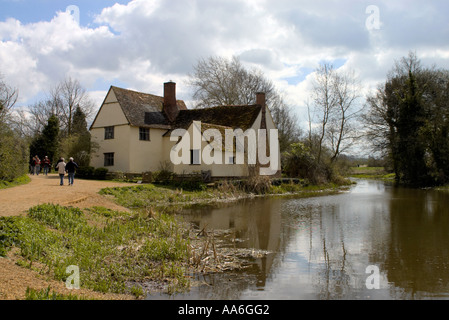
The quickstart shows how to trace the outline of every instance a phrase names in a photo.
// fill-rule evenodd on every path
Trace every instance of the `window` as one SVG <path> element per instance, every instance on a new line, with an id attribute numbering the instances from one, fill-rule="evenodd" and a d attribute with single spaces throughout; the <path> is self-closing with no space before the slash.
<path id="1" fill-rule="evenodd" d="M 150 141 L 150 129 L 148 128 L 139 128 L 139 140 L 144 141 Z"/>
<path id="2" fill-rule="evenodd" d="M 193 165 L 200 165 L 200 150 L 190 150 L 190 164 Z"/>
<path id="3" fill-rule="evenodd" d="M 114 139 L 114 127 L 112 126 L 110 127 L 105 127 L 105 138 L 103 139 L 107 140 Z"/>
<path id="4" fill-rule="evenodd" d="M 114 153 L 104 153 L 104 166 L 106 167 L 110 166 L 114 166 Z"/>

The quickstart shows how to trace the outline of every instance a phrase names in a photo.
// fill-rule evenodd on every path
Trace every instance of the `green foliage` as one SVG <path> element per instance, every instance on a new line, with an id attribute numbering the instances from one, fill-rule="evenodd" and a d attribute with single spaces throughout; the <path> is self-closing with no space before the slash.
<path id="1" fill-rule="evenodd" d="M 106 168 L 96 168 L 94 171 L 94 175 L 95 179 L 104 180 L 106 179 L 106 176 L 108 172 L 108 169 Z"/>
<path id="2" fill-rule="evenodd" d="M 31 142 L 29 150 L 30 150 L 30 156 L 33 157 L 36 155 L 42 160 L 47 155 L 52 163 L 56 163 L 56 161 L 59 145 L 59 120 L 55 115 L 51 115 L 48 120 L 47 124 L 44 128 L 41 134 L 36 135 Z"/>
<path id="3" fill-rule="evenodd" d="M 11 181 L 1 180 L 0 181 L 0 190 L 21 185 L 23 185 L 28 183 L 32 180 L 27 176 L 29 175 L 24 175 Z"/>
<path id="4" fill-rule="evenodd" d="M 426 69 L 421 67 L 420 63 L 414 55 L 410 55 L 408 58 L 404 58 L 386 82 L 384 87 L 379 89 L 376 95 L 368 98 L 370 109 L 364 121 L 370 126 L 369 133 L 376 143 L 388 156 L 389 162 L 397 182 L 414 187 L 441 185 L 449 182 L 449 70 Z"/>
<path id="5" fill-rule="evenodd" d="M 106 195 L 113 195 L 118 203 L 128 208 L 164 207 L 165 208 L 170 205 L 187 204 L 191 203 L 193 201 L 210 201 L 217 197 L 218 191 L 215 190 L 193 191 L 177 188 L 172 185 L 160 185 L 147 184 L 128 187 L 106 188 L 101 190 L 99 194 Z"/>
<path id="6" fill-rule="evenodd" d="M 15 226 L 14 221 L 15 223 L 15 218 L 9 218 L 1 217 L 0 220 L 0 256 L 5 257 L 7 253 L 13 245 L 17 243 L 18 239 L 19 229 Z"/>
<path id="7" fill-rule="evenodd" d="M 87 179 L 94 179 L 94 175 L 95 169 L 94 167 L 86 166 L 79 166 L 79 168 L 77 170 L 77 176 L 78 178 Z"/>
<path id="8" fill-rule="evenodd" d="M 56 205 L 49 204 L 45 204 L 34 207 L 29 210 L 28 216 L 34 219 L 34 220 L 42 222 L 55 229 L 64 231 L 77 232 L 82 232 L 82 228 L 87 226 L 86 220 L 84 219 L 83 214 L 81 210 L 77 208 L 66 208 Z"/>
<path id="9" fill-rule="evenodd" d="M 27 172 L 28 164 L 28 156 L 27 147 L 25 141 L 5 124 L 0 123 L 0 181 L 8 181 L 10 182 Z"/>
<path id="10" fill-rule="evenodd" d="M 80 270 L 80 286 L 97 291 L 123 293 L 129 292 L 124 283 L 130 281 L 139 281 L 147 277 L 157 280 L 165 279 L 179 284 L 178 288 L 188 285 L 184 278 L 184 266 L 187 262 L 188 254 L 188 243 L 184 231 L 173 217 L 160 214 L 151 216 L 135 214 L 112 212 L 105 214 L 107 210 L 103 208 L 95 208 L 85 213 L 78 209 L 51 205 L 41 205 L 30 209 L 27 217 L 0 218 L 0 249 L 3 255 L 13 246 L 20 248 L 20 254 L 31 268 L 33 262 L 37 261 L 44 266 L 40 271 L 53 275 L 56 280 L 64 281 L 67 279 L 66 268 L 71 265 L 77 265 Z M 49 293 L 42 292 L 43 296 L 47 297 Z M 169 271 L 167 265 L 173 266 Z"/>
<path id="11" fill-rule="evenodd" d="M 299 142 L 291 145 L 290 151 L 283 153 L 283 172 L 289 177 L 294 177 L 306 179 L 313 184 L 324 184 L 330 181 L 332 177 L 332 169 L 324 164 L 317 161 L 311 150 L 302 143 Z"/>
<path id="12" fill-rule="evenodd" d="M 410 70 L 408 78 L 402 92 L 398 91 L 395 93 L 399 96 L 399 114 L 397 124 L 397 143 L 395 147 L 399 160 L 398 165 L 398 169 L 401 173 L 403 181 L 408 184 L 414 186 L 428 185 L 428 174 L 425 159 L 426 148 L 423 137 L 421 135 L 425 117 L 423 103 L 421 98 L 422 94 L 419 89 L 414 75 Z"/>
<path id="13" fill-rule="evenodd" d="M 80 166 L 77 170 L 77 177 L 79 178 L 86 179 L 105 180 L 107 176 L 108 172 L 108 168 L 96 168 L 88 166 Z"/>
<path id="14" fill-rule="evenodd" d="M 153 173 L 153 179 L 155 183 L 159 183 L 166 184 L 171 182 L 172 181 L 174 177 L 174 173 L 168 170 L 162 169 Z"/>
<path id="15" fill-rule="evenodd" d="M 72 126 L 71 129 L 72 133 L 71 135 L 72 139 L 68 154 L 75 159 L 79 166 L 89 166 L 90 162 L 90 157 L 92 150 L 91 135 L 87 128 L 86 116 L 79 106 L 77 107 L 73 116 Z"/>
<path id="16" fill-rule="evenodd" d="M 27 288 L 25 296 L 25 300 L 85 300 L 85 299 L 78 297 L 80 296 L 70 294 L 66 295 L 57 293 L 54 290 L 51 294 L 50 292 L 51 288 L 50 285 L 48 288 L 40 290 L 36 290 L 28 287 Z"/>
<path id="17" fill-rule="evenodd" d="M 73 115 L 72 126 L 71 131 L 72 129 L 72 134 L 79 135 L 84 135 L 89 133 L 88 129 L 87 128 L 86 115 L 78 105 Z"/>
<path id="18" fill-rule="evenodd" d="M 203 182 L 202 180 L 197 179 L 194 179 L 190 180 L 184 180 L 174 181 L 169 184 L 172 187 L 188 191 L 204 191 L 208 188 L 207 187 Z"/>

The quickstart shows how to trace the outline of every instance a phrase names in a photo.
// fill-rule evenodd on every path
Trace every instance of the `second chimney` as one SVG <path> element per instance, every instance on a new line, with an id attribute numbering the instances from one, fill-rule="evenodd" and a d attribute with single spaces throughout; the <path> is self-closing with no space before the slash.
<path id="1" fill-rule="evenodd" d="M 163 109 L 168 118 L 170 122 L 173 122 L 176 118 L 179 112 L 179 110 L 177 106 L 176 97 L 176 83 L 169 81 L 171 82 L 164 83 L 164 92 Z"/>
<path id="2" fill-rule="evenodd" d="M 266 97 L 265 93 L 261 92 L 257 92 L 259 93 L 256 93 L 256 104 L 261 106 L 262 113 L 262 117 L 261 122 L 260 129 L 267 129 L 266 118 Z"/>
<path id="3" fill-rule="evenodd" d="M 266 96 L 264 92 L 257 92 L 256 95 L 256 104 L 262 106 L 265 110 L 266 100 Z"/>

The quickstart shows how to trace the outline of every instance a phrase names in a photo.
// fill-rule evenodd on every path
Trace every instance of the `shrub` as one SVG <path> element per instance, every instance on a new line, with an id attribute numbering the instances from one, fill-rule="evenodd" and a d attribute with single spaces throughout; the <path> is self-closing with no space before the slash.
<path id="1" fill-rule="evenodd" d="M 86 179 L 94 179 L 105 180 L 108 172 L 108 168 L 96 168 L 89 166 L 80 166 L 77 170 L 77 175 L 79 178 Z"/>
<path id="2" fill-rule="evenodd" d="M 271 180 L 269 177 L 265 176 L 252 176 L 243 182 L 243 187 L 246 192 L 249 192 L 257 194 L 265 194 L 269 192 L 272 184 L 271 185 Z"/>
<path id="3" fill-rule="evenodd" d="M 19 230 L 14 224 L 14 218 L 7 217 L 9 218 L 2 217 L 0 220 L 0 257 L 4 257 L 9 250 L 18 240 Z"/>
<path id="4" fill-rule="evenodd" d="M 77 175 L 79 178 L 88 179 L 92 179 L 94 176 L 95 168 L 90 166 L 80 166 L 77 170 Z"/>
<path id="5" fill-rule="evenodd" d="M 104 180 L 105 180 L 108 172 L 108 169 L 106 168 L 96 168 L 94 172 L 94 175 L 95 179 Z"/>
<path id="6" fill-rule="evenodd" d="M 174 187 L 189 191 L 204 191 L 208 188 L 207 187 L 202 181 L 198 180 L 184 180 L 179 181 L 171 182 Z"/>
<path id="7" fill-rule="evenodd" d="M 6 124 L 0 122 L 0 180 L 11 182 L 15 179 L 23 175 L 27 172 L 28 158 L 25 142 L 20 136 L 8 128 Z"/>
<path id="8" fill-rule="evenodd" d="M 166 170 L 162 170 L 160 171 L 154 172 L 153 177 L 155 183 L 168 183 L 172 181 L 174 176 L 174 174 L 170 171 Z"/>
<path id="9" fill-rule="evenodd" d="M 284 166 L 283 170 L 285 174 L 290 177 L 294 177 L 308 180 L 310 183 L 318 185 L 326 184 L 332 180 L 333 170 L 330 164 L 323 163 L 319 163 L 308 147 L 307 147 L 302 143 L 296 143 L 291 145 L 291 150 L 283 154 L 284 162 Z"/>

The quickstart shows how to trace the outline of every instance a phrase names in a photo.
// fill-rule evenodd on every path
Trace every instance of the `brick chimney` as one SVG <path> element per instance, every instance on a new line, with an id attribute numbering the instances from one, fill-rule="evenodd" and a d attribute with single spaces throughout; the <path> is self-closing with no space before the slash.
<path id="1" fill-rule="evenodd" d="M 257 92 L 256 95 L 256 104 L 259 105 L 263 106 L 263 108 L 266 104 L 266 96 L 264 92 Z"/>
<path id="2" fill-rule="evenodd" d="M 262 119 L 260 129 L 265 129 L 267 128 L 266 123 L 266 94 L 262 92 L 258 92 L 257 94 L 256 92 L 256 104 L 261 106 L 262 108 Z"/>
<path id="3" fill-rule="evenodd" d="M 164 83 L 164 92 L 163 109 L 170 122 L 173 122 L 176 118 L 179 112 L 179 110 L 177 106 L 176 97 L 176 83 L 169 81 L 171 82 Z"/>

